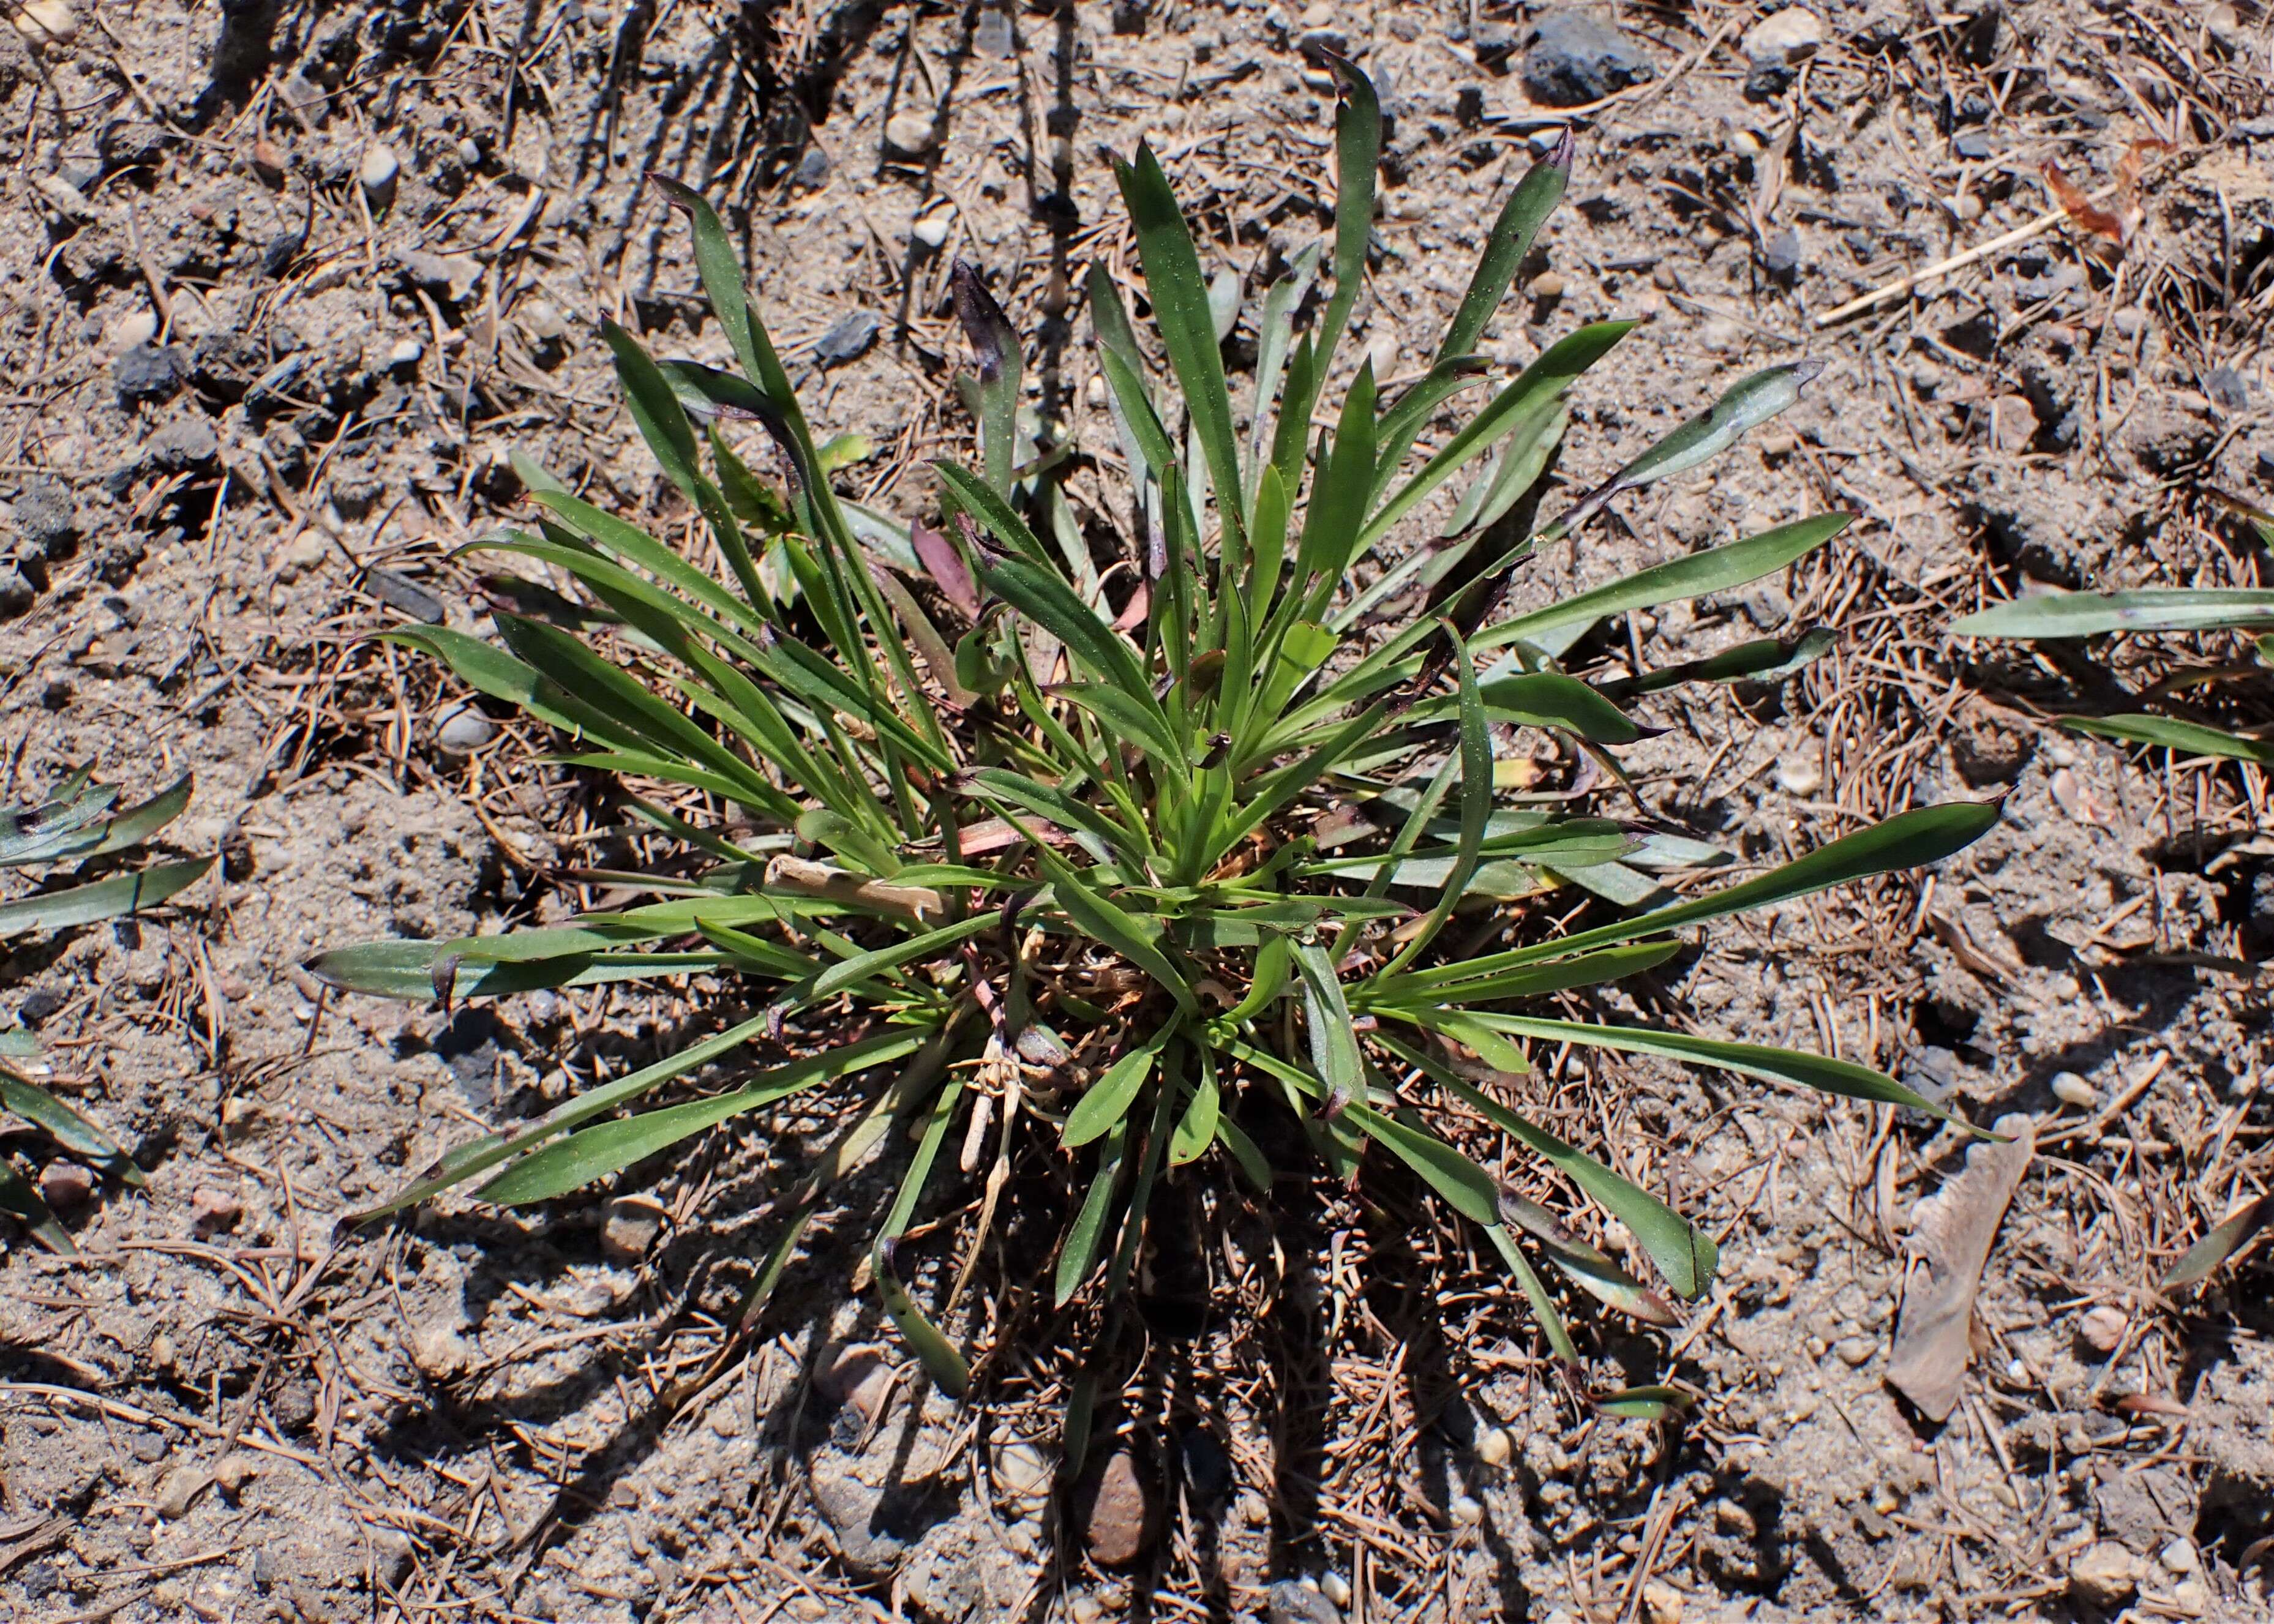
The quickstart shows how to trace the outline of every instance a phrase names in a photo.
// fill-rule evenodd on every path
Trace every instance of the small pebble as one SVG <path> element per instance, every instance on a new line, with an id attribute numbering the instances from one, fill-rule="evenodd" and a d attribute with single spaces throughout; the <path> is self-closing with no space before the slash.
<path id="1" fill-rule="evenodd" d="M 1851 1367 L 1861 1367 L 1871 1359 L 1876 1350 L 1876 1343 L 1871 1338 L 1862 1336 L 1853 1336 L 1841 1339 L 1833 1348 L 1842 1362 Z"/>
<path id="2" fill-rule="evenodd" d="M 1529 296 L 1537 300 L 1549 300 L 1562 297 L 1566 290 L 1566 280 L 1560 273 L 1550 270 L 1542 272 L 1530 281 L 1526 289 Z"/>
<path id="3" fill-rule="evenodd" d="M 270 564 L 280 582 L 288 583 L 320 564 L 328 551 L 328 538 L 321 530 L 312 528 L 297 532 L 278 546 L 271 555 Z"/>
<path id="4" fill-rule="evenodd" d="M 2098 1103 L 2097 1093 L 2084 1078 L 2070 1070 L 2055 1073 L 2050 1083 L 2051 1091 L 2059 1101 L 2081 1109 L 2090 1109 Z"/>
<path id="5" fill-rule="evenodd" d="M 478 165 L 482 160 L 482 147 L 471 136 L 460 138 L 456 145 L 457 154 L 462 163 L 469 167 Z"/>
<path id="6" fill-rule="evenodd" d="M 878 314 L 862 308 L 850 312 L 832 323 L 816 342 L 815 356 L 825 364 L 840 364 L 857 358 L 872 345 L 882 324 Z"/>
<path id="7" fill-rule="evenodd" d="M 273 186 L 281 184 L 286 171 L 287 160 L 283 153 L 265 137 L 256 137 L 251 150 L 251 164 L 257 177 L 266 184 Z"/>
<path id="8" fill-rule="evenodd" d="M 233 1228 L 242 1215 L 242 1204 L 234 1194 L 207 1187 L 193 1192 L 191 1206 L 192 1229 L 202 1235 Z"/>
<path id="9" fill-rule="evenodd" d="M 75 1162 L 56 1160 L 41 1168 L 39 1181 L 40 1194 L 49 1207 L 60 1212 L 79 1207 L 87 1200 L 93 1192 L 94 1184 L 89 1170 Z"/>
<path id="10" fill-rule="evenodd" d="M 34 45 L 66 44 L 75 38 L 78 32 L 78 20 L 68 0 L 23 0 L 12 9 L 11 20 L 19 33 L 26 41 Z"/>
<path id="11" fill-rule="evenodd" d="M 462 702 L 447 709 L 440 716 L 435 730 L 435 745 L 447 755 L 466 756 L 487 745 L 496 734 L 495 724 L 471 702 Z"/>
<path id="12" fill-rule="evenodd" d="M 994 1465 L 996 1480 L 1008 1500 L 1021 1509 L 1048 1503 L 1053 1472 L 1049 1458 L 1033 1444 L 1021 1440 L 1010 1443 L 997 1450 Z"/>
<path id="13" fill-rule="evenodd" d="M 2159 1560 L 2166 1570 L 2175 1575 L 2185 1575 L 2200 1570 L 2202 1558 L 2192 1544 L 2184 1539 L 2173 1539 L 2164 1546 L 2159 1554 Z"/>
<path id="14" fill-rule="evenodd" d="M 1474 1453 L 1479 1461 L 1487 1466 L 1497 1467 L 1505 1463 L 1512 1454 L 1512 1440 L 1507 1429 L 1495 1426 L 1485 1429 L 1477 1437 L 1474 1447 Z"/>
<path id="15" fill-rule="evenodd" d="M 650 1201 L 627 1199 L 612 1201 L 600 1236 L 602 1252 L 610 1262 L 627 1266 L 639 1263 L 659 1236 L 663 1215 Z"/>
<path id="16" fill-rule="evenodd" d="M 388 351 L 387 364 L 389 369 L 402 369 L 414 366 L 422 358 L 424 352 L 423 345 L 417 340 L 406 338 L 394 344 Z"/>
<path id="17" fill-rule="evenodd" d="M 1352 1585 L 1340 1574 L 1330 1571 L 1320 1575 L 1319 1587 L 1321 1593 L 1338 1608 L 1348 1606 L 1352 1596 Z"/>
<path id="18" fill-rule="evenodd" d="M 423 1373 L 433 1380 L 447 1380 L 466 1369 L 472 1356 L 463 1338 L 452 1325 L 438 1323 L 416 1330 L 407 1347 L 413 1365 Z"/>
<path id="19" fill-rule="evenodd" d="M 1803 796 L 1812 794 L 1822 786 L 1823 776 L 1820 762 L 1812 752 L 1796 751 L 1780 759 L 1774 776 L 1778 786 L 1788 793 Z"/>
<path id="20" fill-rule="evenodd" d="M 202 1466 L 191 1462 L 175 1466 L 161 1482 L 151 1508 L 162 1519 L 171 1521 L 182 1517 L 215 1481 L 215 1474 Z"/>
<path id="21" fill-rule="evenodd" d="M 383 142 L 373 142 L 365 148 L 358 169 L 358 179 L 366 195 L 374 205 L 382 207 L 392 198 L 400 167 L 399 161 L 391 147 Z"/>
<path id="22" fill-rule="evenodd" d="M 937 142 L 935 120 L 925 114 L 911 111 L 896 115 L 887 122 L 885 133 L 887 147 L 904 156 L 920 156 L 931 151 Z"/>
<path id="23" fill-rule="evenodd" d="M 851 1403 L 865 1422 L 874 1420 L 889 1399 L 892 1387 L 893 1371 L 884 1349 L 873 1344 L 859 1344 L 843 1348 L 820 1370 L 816 1383 L 824 1396 L 838 1405 Z"/>
<path id="24" fill-rule="evenodd" d="M 2122 1311 L 2104 1304 L 2090 1310 L 2079 1320 L 2077 1333 L 2080 1340 L 2088 1347 L 2103 1357 L 2112 1354 L 2120 1344 L 2128 1328 L 2128 1318 Z"/>
<path id="25" fill-rule="evenodd" d="M 1484 1509 L 1480 1501 L 1466 1493 L 1455 1496 L 1450 1504 L 1449 1510 L 1454 1522 L 1470 1527 L 1479 1523 L 1483 1520 Z"/>
<path id="26" fill-rule="evenodd" d="M 2089 1605 L 2105 1610 L 2116 1608 L 2129 1601 L 2138 1588 L 2140 1560 L 2130 1550 L 2112 1541 L 2101 1541 L 2092 1545 L 2070 1560 L 2067 1572 L 2069 1595 Z"/>
<path id="27" fill-rule="evenodd" d="M 916 220 L 912 228 L 912 235 L 916 242 L 930 249 L 937 250 L 945 242 L 952 225 L 952 210 L 940 208 Z"/>

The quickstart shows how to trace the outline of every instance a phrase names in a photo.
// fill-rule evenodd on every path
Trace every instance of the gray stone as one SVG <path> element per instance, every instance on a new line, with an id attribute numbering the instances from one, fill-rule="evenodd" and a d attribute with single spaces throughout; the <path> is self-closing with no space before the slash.
<path id="1" fill-rule="evenodd" d="M 114 383 L 121 400 L 130 402 L 155 402 L 170 397 L 181 386 L 181 372 L 170 350 L 146 342 L 126 350 L 114 361 L 112 368 Z"/>
<path id="2" fill-rule="evenodd" d="M 209 424 L 198 417 L 184 417 L 166 425 L 152 436 L 146 448 L 147 462 L 168 472 L 177 472 L 208 467 L 217 460 L 220 447 L 217 435 Z"/>
<path id="3" fill-rule="evenodd" d="M 12 618 L 26 612 L 35 600 L 36 591 L 31 582 L 21 570 L 10 564 L 0 564 L 0 619 Z"/>
<path id="4" fill-rule="evenodd" d="M 78 538 L 78 515 L 70 487 L 58 479 L 40 475 L 26 481 L 13 505 L 17 527 L 26 539 L 51 558 L 68 552 Z"/>
<path id="5" fill-rule="evenodd" d="M 809 147 L 801 157 L 793 177 L 793 183 L 801 187 L 816 190 L 826 184 L 832 172 L 832 162 L 827 154 L 817 146 Z"/>
<path id="6" fill-rule="evenodd" d="M 1341 1613 L 1321 1591 L 1294 1580 L 1282 1580 L 1272 1584 L 1269 1590 L 1268 1615 L 1269 1624 L 1343 1624 Z"/>
<path id="7" fill-rule="evenodd" d="M 619 1200 L 612 1202 L 600 1235 L 603 1255 L 610 1261 L 623 1266 L 636 1265 L 653 1244 L 660 1231 L 663 1214 L 651 1204 L 642 1201 Z"/>
<path id="8" fill-rule="evenodd" d="M 1598 101 L 1615 91 L 1654 78 L 1655 66 L 1626 41 L 1615 28 L 1587 12 L 1557 10 L 1539 19 L 1536 38 L 1525 60 L 1521 80 L 1526 94 L 1533 102 L 1551 106 L 1574 106 Z"/>
<path id="9" fill-rule="evenodd" d="M 1802 265 L 1802 244 L 1796 230 L 1787 228 L 1771 234 L 1763 244 L 1763 264 L 1769 275 L 1788 286 L 1796 280 Z"/>
<path id="10" fill-rule="evenodd" d="M 446 606 L 440 598 L 396 572 L 375 568 L 365 571 L 365 589 L 388 605 L 426 624 L 440 624 L 447 619 Z"/>
<path id="11" fill-rule="evenodd" d="M 816 357 L 825 364 L 841 364 L 857 358 L 872 345 L 881 327 L 881 319 L 873 312 L 863 309 L 853 312 L 834 322 L 816 342 Z"/>
<path id="12" fill-rule="evenodd" d="M 1953 136 L 1951 145 L 1954 154 L 1962 159 L 1975 162 L 1986 161 L 1991 155 L 1992 148 L 1989 133 L 1978 128 L 1961 130 Z"/>
<path id="13" fill-rule="evenodd" d="M 2222 365 L 2212 370 L 2205 380 L 2207 393 L 2215 403 L 2227 412 L 2238 414 L 2247 411 L 2250 404 L 2248 387 L 2242 376 L 2232 366 Z"/>
<path id="14" fill-rule="evenodd" d="M 487 745 L 495 735 L 495 725 L 471 702 L 463 702 L 446 709 L 438 720 L 435 733 L 436 746 L 446 754 L 459 756 L 468 756 Z"/>
<path id="15" fill-rule="evenodd" d="M 1519 38 L 1518 31 L 1510 24 L 1496 20 L 1480 20 L 1472 33 L 1471 42 L 1473 53 L 1480 64 L 1495 69 L 1501 69 L 1515 52 Z"/>

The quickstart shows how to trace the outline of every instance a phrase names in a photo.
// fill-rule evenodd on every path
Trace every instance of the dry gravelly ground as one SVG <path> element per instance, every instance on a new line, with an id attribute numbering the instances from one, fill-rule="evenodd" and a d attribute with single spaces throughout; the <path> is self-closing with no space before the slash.
<path id="1" fill-rule="evenodd" d="M 12 801 L 83 762 L 139 793 L 191 766 L 199 789 L 171 843 L 230 859 L 183 907 L 16 951 L 4 1004 L 36 1027 L 56 1085 L 135 1148 L 148 1191 L 101 1190 L 69 1214 L 85 1258 L 67 1264 L 0 1235 L 0 1613 L 62 1619 L 1437 1618 L 2266 1617 L 2274 1501 L 2274 1264 L 2265 1248 L 2175 1299 L 2152 1283 L 2202 1229 L 2274 1181 L 2267 996 L 2242 964 L 2274 946 L 2265 775 L 2139 761 L 2044 725 L 2065 685 L 2108 676 L 1952 644 L 1946 620 L 2025 582 L 2255 581 L 2266 565 L 2202 494 L 2274 485 L 2272 36 L 2262 5 L 1826 0 L 1824 49 L 1791 85 L 1747 84 L 1748 5 L 1626 11 L 1622 38 L 1655 77 L 1589 110 L 1571 200 L 1495 335 L 1507 358 L 1594 314 L 1653 316 L 1582 388 L 1567 470 L 1598 474 L 1747 368 L 1814 348 L 1831 366 L 1783 430 L 1629 512 L 1553 568 L 1579 582 L 1829 505 L 1864 516 L 1830 552 L 1748 594 L 1618 628 L 1656 664 L 1788 624 L 1835 624 L 1843 649 L 1776 698 L 1681 702 L 1638 763 L 1651 806 L 1760 862 L 1910 802 L 2007 789 L 2006 824 L 1939 874 L 1734 927 L 1655 992 L 1654 1014 L 1874 1060 L 1989 1118 L 2035 1112 L 2042 1145 L 1990 1260 L 1967 1399 L 1942 1427 L 1910 1417 L 1883 1381 L 1913 1205 L 1960 1164 L 1951 1134 L 1671 1071 L 1552 1067 L 1538 1109 L 1727 1234 L 1725 1277 L 1670 1339 L 1589 1321 L 1596 1372 L 1667 1371 L 1704 1396 L 1678 1433 L 1577 1410 L 1472 1239 L 1303 1191 L 1227 1220 L 1209 1330 L 1122 1360 L 1126 1483 L 1156 1535 L 1131 1568 L 1093 1564 L 1117 1514 L 1022 1502 L 1023 1437 L 1050 1448 L 1071 1366 L 1040 1343 L 998 1370 L 991 1403 L 962 1412 L 835 1355 L 876 1335 L 864 1299 L 843 1305 L 844 1227 L 825 1223 L 760 1343 L 682 1405 L 665 1396 L 704 1366 L 814 1119 L 750 1128 L 675 1162 L 636 1199 L 505 1214 L 458 1205 L 329 1250 L 332 1222 L 455 1139 L 649 1054 L 683 1011 L 598 995 L 443 1014 L 316 995 L 297 961 L 342 939 L 449 933 L 569 905 L 601 799 L 523 764 L 538 739 L 471 718 L 440 748 L 449 695 L 430 671 L 361 635 L 410 613 L 483 626 L 480 583 L 446 552 L 515 508 L 512 446 L 630 509 L 656 509 L 658 481 L 613 399 L 594 322 L 615 314 L 663 350 L 718 358 L 677 225 L 636 180 L 659 166 L 734 202 L 764 305 L 822 422 L 877 440 L 854 485 L 906 513 L 926 500 L 920 456 L 963 432 L 948 400 L 947 258 L 978 260 L 1040 349 L 1049 408 L 1095 440 L 1080 270 L 1127 254 L 1099 152 L 1150 135 L 1250 289 L 1318 229 L 1331 95 L 1302 48 L 1340 39 L 1384 84 L 1395 123 L 1363 345 L 1395 371 L 1424 357 L 1531 133 L 1570 117 L 1526 98 L 1527 14 L 1457 4 L 731 7 L 706 2 L 76 4 L 76 37 L 34 49 L 0 28 L 2 524 L 0 726 Z M 2037 215 L 2045 159 L 2095 188 L 2143 138 L 2163 139 L 2120 269 L 2063 226 L 1822 335 L 1816 313 Z M 375 143 L 401 168 L 383 206 L 357 183 Z M 2060 1071 L 2087 1081 L 2099 1109 L 2055 1100 Z"/>

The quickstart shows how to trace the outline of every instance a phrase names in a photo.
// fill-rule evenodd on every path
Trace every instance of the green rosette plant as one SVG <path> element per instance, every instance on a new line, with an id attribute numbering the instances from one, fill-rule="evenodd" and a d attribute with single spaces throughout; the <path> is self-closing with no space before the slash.
<path id="1" fill-rule="evenodd" d="M 453 1151 L 370 1218 L 471 1182 L 492 1202 L 538 1202 L 610 1177 L 729 1118 L 829 1088 L 843 1098 L 840 1135 L 783 1202 L 779 1237 L 752 1296 L 762 1305 L 829 1184 L 878 1147 L 911 1145 L 868 1257 L 881 1304 L 938 1383 L 960 1394 L 971 1373 L 939 1311 L 948 1267 L 915 1270 L 897 1250 L 929 1189 L 986 1175 L 953 1237 L 959 1287 L 981 1256 L 1012 1162 L 1038 1139 L 1068 1182 L 1050 1296 L 1126 1292 L 1161 1181 L 1213 1157 L 1263 1188 L 1299 1170 L 1268 1162 L 1253 1124 L 1291 1112 L 1325 1169 L 1352 1184 L 1383 1158 L 1404 1165 L 1500 1250 L 1560 1354 L 1575 1351 L 1538 1260 L 1622 1312 L 1670 1321 L 1665 1297 L 1497 1180 L 1460 1147 L 1501 1134 L 1623 1221 L 1668 1290 L 1687 1299 L 1707 1289 L 1717 1247 L 1690 1219 L 1524 1114 L 1521 1081 L 1531 1041 L 1637 1054 L 1942 1115 L 1880 1071 L 1850 1062 L 1623 1021 L 1543 1013 L 1547 996 L 1645 974 L 1681 951 L 1690 927 L 1951 854 L 1991 826 L 1993 808 L 1962 803 L 1911 810 L 1767 873 L 1562 935 L 1515 900 L 1577 882 L 1620 897 L 1660 833 L 1501 783 L 1502 741 L 1517 727 L 1560 734 L 1615 778 L 1617 750 L 1648 731 L 1623 704 L 1675 680 L 1772 678 L 1823 650 L 1823 632 L 1752 644 L 1692 665 L 1593 682 L 1565 661 L 1599 621 L 1755 581 L 1832 542 L 1847 515 L 1803 519 L 1527 610 L 1510 607 L 1520 565 L 1623 493 L 1701 463 L 1797 398 L 1808 363 L 1760 372 L 1542 526 L 1571 387 L 1634 324 L 1583 326 L 1508 380 L 1476 350 L 1572 167 L 1569 136 L 1514 187 L 1426 375 L 1401 389 L 1337 365 L 1364 278 L 1382 123 L 1373 86 L 1343 64 L 1332 250 L 1300 254 L 1261 297 L 1244 423 L 1224 362 L 1239 289 L 1205 277 L 1190 229 L 1152 152 L 1118 167 L 1163 370 L 1103 268 L 1088 274 L 1088 310 L 1126 480 L 1125 544 L 1079 522 L 1061 477 L 1081 449 L 1047 436 L 1024 402 L 1020 341 L 975 270 L 956 267 L 953 301 L 973 351 L 980 467 L 936 462 L 936 515 L 902 525 L 838 493 L 714 210 L 681 184 L 656 179 L 691 222 L 694 261 L 736 370 L 653 359 L 621 328 L 605 329 L 634 419 L 716 547 L 715 572 L 523 464 L 539 527 L 486 544 L 563 571 L 598 606 L 576 625 L 500 613 L 498 643 L 432 626 L 390 633 L 574 741 L 563 761 L 676 791 L 679 810 L 631 804 L 691 860 L 608 879 L 653 898 L 549 926 L 444 942 L 388 941 L 324 952 L 312 967 L 342 989 L 426 1001 L 678 977 L 752 1012 L 658 1062 Z M 787 472 L 780 492 L 763 484 L 729 433 L 754 424 Z M 647 1107 L 646 1095 L 731 1061 L 741 1078 Z M 1422 536 L 1423 504 L 1465 476 L 1465 493 Z"/>

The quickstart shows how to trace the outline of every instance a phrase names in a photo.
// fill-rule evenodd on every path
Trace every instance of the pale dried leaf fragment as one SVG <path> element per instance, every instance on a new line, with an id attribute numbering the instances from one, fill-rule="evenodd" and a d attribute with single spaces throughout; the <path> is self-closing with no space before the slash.
<path id="1" fill-rule="evenodd" d="M 1886 1379 L 1925 1416 L 1939 1423 L 1956 1408 L 1971 1351 L 1971 1323 L 1980 1278 L 1999 1226 L 2034 1150 L 2034 1121 L 2025 1115 L 2008 1114 L 1994 1125 L 2005 1141 L 1978 1143 L 1969 1152 L 1965 1170 L 1914 1207 L 1911 1225 L 1918 1259 L 1908 1281 Z"/>
<path id="2" fill-rule="evenodd" d="M 945 915 L 945 899 L 939 891 L 927 887 L 899 885 L 784 853 L 769 861 L 765 883 L 809 896 L 856 904 L 919 921 Z"/>

